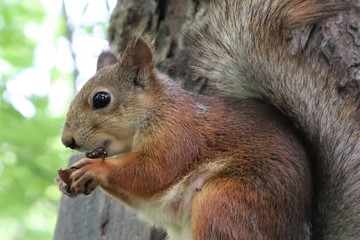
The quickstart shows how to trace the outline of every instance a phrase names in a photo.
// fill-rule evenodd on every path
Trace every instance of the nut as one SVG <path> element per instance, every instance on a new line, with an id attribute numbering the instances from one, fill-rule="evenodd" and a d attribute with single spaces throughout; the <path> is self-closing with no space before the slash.
<path id="1" fill-rule="evenodd" d="M 66 169 L 58 169 L 58 175 L 62 181 L 68 185 L 69 186 L 71 185 L 71 181 L 70 177 L 71 173 L 75 171 L 77 169 L 73 168 L 68 168 Z"/>

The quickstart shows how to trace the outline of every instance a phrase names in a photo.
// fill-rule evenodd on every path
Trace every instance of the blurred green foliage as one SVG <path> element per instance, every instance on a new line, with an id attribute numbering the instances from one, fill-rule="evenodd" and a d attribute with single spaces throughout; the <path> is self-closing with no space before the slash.
<path id="1" fill-rule="evenodd" d="M 30 119 L 26 119 L 20 114 L 8 103 L 1 99 L 0 138 L 0 206 L 1 211 L 0 218 L 0 239 L 51 239 L 52 234 L 54 227 L 60 194 L 54 182 L 57 168 L 66 164 L 64 154 L 59 142 L 61 127 L 63 120 L 50 117 L 48 113 L 43 106 L 47 104 L 45 99 L 39 99 L 33 100 L 38 110 L 35 116 Z"/>
<path id="2" fill-rule="evenodd" d="M 5 72 L 1 72 L 7 76 L 14 74 L 22 68 L 32 66 L 33 50 L 36 44 L 36 42 L 30 39 L 26 38 L 24 30 L 25 23 L 40 23 L 44 20 L 45 14 L 44 10 L 39 1 L 33 1 L 27 0 L 23 1 L 1 0 L 0 5 L 0 58 L 1 64 L 7 67 Z"/>
<path id="3" fill-rule="evenodd" d="M 28 25 L 39 25 L 46 20 L 46 13 L 40 0 L 1 0 L 0 7 L 0 145 L 0 239 L 5 240 L 25 239 L 30 240 L 52 239 L 60 197 L 60 193 L 54 183 L 57 168 L 66 165 L 66 161 L 71 153 L 62 147 L 60 141 L 60 135 L 64 119 L 60 117 L 55 117 L 51 115 L 48 109 L 49 102 L 47 97 L 29 97 L 36 108 L 36 114 L 30 118 L 25 118 L 3 97 L 6 90 L 6 82 L 12 79 L 23 70 L 33 65 L 34 59 L 34 50 L 37 44 L 35 40 L 27 37 L 26 33 Z M 70 76 L 60 73 L 54 68 L 50 74 L 55 82 L 59 78 L 70 80 Z M 65 33 L 64 23 L 60 21 L 55 32 L 60 35 Z M 57 36 L 53 36 L 55 41 Z"/>
<path id="4" fill-rule="evenodd" d="M 61 144 L 60 139 L 65 113 L 54 116 L 51 110 L 51 102 L 47 96 L 40 97 L 34 94 L 23 96 L 37 109 L 33 116 L 26 118 L 13 107 L 11 100 L 11 92 L 8 84 L 27 70 L 33 68 L 36 64 L 36 49 L 40 42 L 56 46 L 64 35 L 71 39 L 71 32 L 66 27 L 67 18 L 63 12 L 56 16 L 52 13 L 46 12 L 43 4 L 57 4 L 60 0 L 49 3 L 44 0 L 0 0 L 0 7 L 0 158 L 0 240 L 44 240 L 52 239 L 61 195 L 54 181 L 58 168 L 67 165 L 67 160 L 73 152 L 65 149 Z M 64 73 L 55 66 L 42 70 L 47 72 L 46 76 L 50 76 L 53 86 L 60 82 L 66 82 L 68 86 L 74 86 L 73 73 Z M 95 26 L 85 24 L 79 27 L 91 36 Z M 55 65 L 53 55 L 45 51 L 45 61 Z M 82 3 L 84 7 L 83 14 L 85 14 L 89 5 L 93 1 L 89 0 Z M 107 21 L 96 24 L 105 31 Z M 109 0 L 103 2 L 110 14 L 110 7 Z M 55 91 L 65 95 L 69 95 L 55 87 Z M 35 79 L 29 78 L 30 87 Z M 47 39 L 38 39 L 42 36 Z"/>

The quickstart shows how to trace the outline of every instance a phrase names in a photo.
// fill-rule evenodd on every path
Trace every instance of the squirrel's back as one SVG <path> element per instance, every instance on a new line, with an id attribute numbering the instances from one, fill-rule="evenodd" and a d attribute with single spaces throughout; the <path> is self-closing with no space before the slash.
<path id="1" fill-rule="evenodd" d="M 204 18 L 185 35 L 185 44 L 192 56 L 194 68 L 201 76 L 208 78 L 208 91 L 227 96 L 243 98 L 258 97 L 270 102 L 295 122 L 307 138 L 314 153 L 315 191 L 315 205 L 313 217 L 313 234 L 316 239 L 360 239 L 360 169 L 359 165 L 360 145 L 359 110 L 356 100 L 337 90 L 336 78 L 328 66 L 320 62 L 316 56 L 291 55 L 286 32 L 296 27 L 317 22 L 349 7 L 346 3 L 337 1 L 297 0 L 267 0 L 247 1 L 225 0 L 223 1 L 212 1 L 212 7 Z"/>

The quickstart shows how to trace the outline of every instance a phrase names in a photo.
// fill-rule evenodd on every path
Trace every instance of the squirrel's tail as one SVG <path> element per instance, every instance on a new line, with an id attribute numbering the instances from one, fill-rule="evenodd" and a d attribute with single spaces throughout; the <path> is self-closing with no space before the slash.
<path id="1" fill-rule="evenodd" d="M 260 97 L 269 101 L 295 122 L 308 139 L 315 154 L 315 203 L 313 229 L 313 234 L 316 239 L 360 239 L 360 117 L 359 104 L 352 98 L 338 91 L 336 79 L 329 67 L 317 60 L 317 56 L 292 56 L 286 36 L 287 31 L 299 26 L 317 22 L 348 7 L 345 3 L 311 0 L 221 0 L 212 2 L 212 6 L 205 17 L 184 37 L 185 45 L 195 62 L 191 63 L 197 72 L 209 79 L 208 88 L 222 95 L 236 97 Z"/>

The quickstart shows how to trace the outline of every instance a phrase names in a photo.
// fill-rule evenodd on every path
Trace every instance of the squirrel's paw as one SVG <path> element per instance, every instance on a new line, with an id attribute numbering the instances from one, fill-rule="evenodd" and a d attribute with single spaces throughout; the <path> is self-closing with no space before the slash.
<path id="1" fill-rule="evenodd" d="M 72 197 L 71 192 L 70 194 L 70 189 L 69 185 L 67 185 L 58 175 L 55 179 L 55 181 L 58 185 L 60 191 L 64 194 L 70 197 Z"/>
<path id="2" fill-rule="evenodd" d="M 97 160 L 91 159 L 86 158 L 74 164 L 70 169 L 75 169 L 73 173 L 71 173 L 70 177 L 71 181 L 71 185 L 69 191 L 71 197 L 74 197 L 80 194 L 88 195 L 99 185 L 99 181 L 100 171 L 99 164 L 102 164 L 102 160 L 96 159 Z"/>

